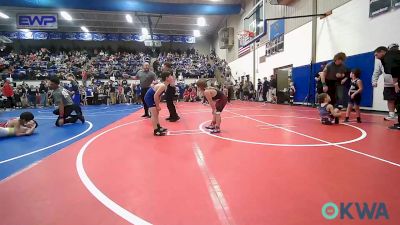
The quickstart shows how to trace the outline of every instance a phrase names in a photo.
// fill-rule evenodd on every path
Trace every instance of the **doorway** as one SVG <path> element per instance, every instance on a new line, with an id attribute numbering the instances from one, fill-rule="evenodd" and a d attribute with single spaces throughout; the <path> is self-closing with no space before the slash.
<path id="1" fill-rule="evenodd" d="M 274 74 L 276 74 L 277 84 L 276 95 L 278 104 L 289 104 L 289 99 L 290 101 L 289 94 L 289 85 L 291 81 L 292 77 L 292 71 L 293 65 L 288 65 L 283 67 L 275 68 L 274 70 Z"/>

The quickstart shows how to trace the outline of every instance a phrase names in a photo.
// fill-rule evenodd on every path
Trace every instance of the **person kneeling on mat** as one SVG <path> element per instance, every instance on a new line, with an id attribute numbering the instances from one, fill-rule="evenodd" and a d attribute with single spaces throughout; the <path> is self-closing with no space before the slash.
<path id="1" fill-rule="evenodd" d="M 35 129 L 38 125 L 36 121 L 34 119 L 34 115 L 30 112 L 24 112 L 22 113 L 21 113 L 19 118 L 8 120 L 10 121 L 4 122 L 0 122 L 0 137 L 19 136 L 31 135 L 34 131 Z"/>
<path id="2" fill-rule="evenodd" d="M 329 104 L 331 100 L 329 95 L 325 93 L 323 93 L 318 96 L 318 101 L 320 104 L 319 108 L 318 108 L 321 119 L 321 123 L 325 125 L 332 125 L 333 123 L 338 124 L 339 122 L 339 118 L 341 115 L 339 109 L 335 108 L 334 108 L 332 104 Z"/>
<path id="3" fill-rule="evenodd" d="M 220 133 L 221 117 L 221 115 L 220 115 L 228 101 L 227 97 L 223 93 L 222 91 L 216 89 L 211 87 L 209 89 L 207 86 L 207 80 L 203 79 L 201 79 L 197 81 L 197 86 L 199 90 L 207 100 L 211 106 L 213 117 L 211 124 L 205 128 L 212 130 L 209 132 L 212 133 Z"/>
<path id="4" fill-rule="evenodd" d="M 168 70 L 161 73 L 161 79 L 162 83 L 157 84 L 152 87 L 149 88 L 144 97 L 144 100 L 146 104 L 149 108 L 151 114 L 151 118 L 153 126 L 155 136 L 164 136 L 167 129 L 161 127 L 159 123 L 159 111 L 161 110 L 160 105 L 160 99 L 161 95 L 166 89 L 168 85 L 174 81 L 174 79 L 171 71 Z"/>
<path id="5" fill-rule="evenodd" d="M 59 86 L 60 82 L 57 77 L 51 77 L 49 86 L 52 91 L 53 89 L 53 96 L 54 102 L 58 107 L 58 109 L 54 110 L 52 114 L 59 115 L 55 123 L 58 127 L 68 123 L 75 123 L 79 119 L 84 125 L 85 121 L 83 114 L 82 116 L 82 111 L 80 105 L 74 104 L 72 99 L 68 91 L 64 88 Z M 76 115 L 71 115 L 75 110 Z"/>

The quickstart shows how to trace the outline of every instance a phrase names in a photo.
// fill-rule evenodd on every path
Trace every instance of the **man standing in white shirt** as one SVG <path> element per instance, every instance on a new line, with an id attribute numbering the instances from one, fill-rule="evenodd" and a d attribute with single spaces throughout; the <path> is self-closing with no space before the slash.
<path id="1" fill-rule="evenodd" d="M 385 46 L 379 46 L 375 51 L 375 61 L 374 70 L 372 78 L 372 85 L 373 87 L 377 87 L 377 83 L 379 78 L 379 76 L 383 75 L 384 77 L 384 90 L 383 94 L 384 98 L 387 102 L 389 112 L 389 116 L 388 116 L 383 119 L 388 120 L 393 120 L 396 118 L 395 113 L 395 105 L 396 95 L 392 77 L 391 74 L 385 74 L 383 65 L 382 64 L 381 60 L 385 55 L 388 50 Z"/>

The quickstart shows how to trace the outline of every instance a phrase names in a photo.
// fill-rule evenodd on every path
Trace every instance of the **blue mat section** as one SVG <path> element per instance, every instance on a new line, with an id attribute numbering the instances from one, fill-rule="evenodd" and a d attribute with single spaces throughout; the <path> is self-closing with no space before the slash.
<path id="1" fill-rule="evenodd" d="M 31 111 L 35 116 L 35 120 L 39 123 L 39 127 L 35 131 L 34 135 L 21 137 L 0 138 L 0 181 L 38 161 L 83 138 L 108 125 L 142 108 L 142 105 L 123 105 L 105 106 L 87 106 L 82 108 L 87 122 L 84 124 L 79 123 L 67 125 L 62 127 L 56 127 L 54 124 L 56 117 L 52 113 L 52 109 L 37 109 L 17 110 L 9 112 L 0 112 L 0 121 L 4 121 L 14 117 L 18 117 L 21 112 L 26 111 Z"/>
<path id="2" fill-rule="evenodd" d="M 374 52 L 368 52 L 356 55 L 348 56 L 345 63 L 347 68 L 351 69 L 358 68 L 361 70 L 361 79 L 364 85 L 364 89 L 362 93 L 362 97 L 361 106 L 368 107 L 372 107 L 373 103 L 373 88 L 371 82 L 374 66 Z M 296 92 L 294 100 L 296 102 L 303 102 L 309 93 L 310 95 L 306 102 L 313 103 L 315 98 L 315 82 L 314 77 L 316 73 L 320 71 L 320 65 L 324 62 L 320 62 L 310 65 L 306 65 L 298 67 L 294 67 L 292 71 L 292 78 L 294 82 L 296 88 Z"/>

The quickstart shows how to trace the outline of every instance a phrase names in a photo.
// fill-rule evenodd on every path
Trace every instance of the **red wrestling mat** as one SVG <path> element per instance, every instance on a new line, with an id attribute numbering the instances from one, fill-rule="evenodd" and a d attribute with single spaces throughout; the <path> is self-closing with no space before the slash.
<path id="1" fill-rule="evenodd" d="M 383 122 L 382 116 L 363 114 L 363 124 L 350 123 L 346 125 L 324 126 L 319 123 L 316 109 L 243 102 L 236 101 L 226 107 L 222 115 L 222 134 L 209 135 L 205 128 L 211 118 L 210 108 L 197 103 L 178 103 L 178 110 L 182 120 L 176 123 L 167 123 L 162 117 L 161 125 L 170 129 L 167 137 L 153 137 L 150 120 L 140 118 L 142 111 L 133 114 L 109 126 L 55 154 L 29 169 L 0 183 L 0 224 L 83 224 L 113 224 L 208 225 L 219 224 L 244 225 L 347 224 L 400 224 L 400 193 L 397 188 L 400 183 L 400 154 L 398 150 L 400 132 L 387 129 L 390 123 Z M 164 104 L 161 113 L 165 118 L 168 113 Z"/>

